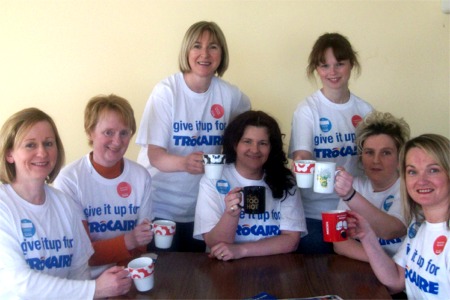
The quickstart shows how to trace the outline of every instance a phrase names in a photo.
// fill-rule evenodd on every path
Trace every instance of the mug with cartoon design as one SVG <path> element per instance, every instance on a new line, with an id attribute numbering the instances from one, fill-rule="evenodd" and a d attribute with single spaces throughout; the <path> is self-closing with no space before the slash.
<path id="1" fill-rule="evenodd" d="M 340 170 L 336 170 L 336 163 L 332 162 L 316 162 L 315 165 L 313 181 L 313 188 L 314 192 L 319 193 L 327 193 L 325 194 L 333 193 L 334 189 L 335 177 Z"/>
<path id="2" fill-rule="evenodd" d="M 296 180 L 298 188 L 312 188 L 313 186 L 313 182 L 315 165 L 316 161 L 312 160 L 296 160 L 294 163 L 294 172 L 296 176 Z"/>
<path id="3" fill-rule="evenodd" d="M 347 228 L 348 230 L 347 221 L 347 212 L 343 210 L 333 210 L 329 211 L 322 212 L 322 218 L 323 240 L 326 242 L 338 242 L 347 240 Z"/>

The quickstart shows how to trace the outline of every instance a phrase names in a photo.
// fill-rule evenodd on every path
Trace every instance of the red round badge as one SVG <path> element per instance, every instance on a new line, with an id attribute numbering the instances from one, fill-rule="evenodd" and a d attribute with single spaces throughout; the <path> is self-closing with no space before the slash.
<path id="1" fill-rule="evenodd" d="M 439 236 L 435 241 L 433 245 L 433 250 L 436 255 L 439 255 L 443 250 L 445 246 L 447 241 L 447 237 L 445 236 Z"/>
<path id="2" fill-rule="evenodd" d="M 358 127 L 356 126 L 362 121 L 362 117 L 358 115 L 354 115 L 352 118 L 352 123 L 354 127 Z"/>
<path id="3" fill-rule="evenodd" d="M 120 197 L 125 198 L 129 197 L 131 193 L 131 186 L 129 183 L 125 182 L 122 182 L 118 184 L 117 189 L 117 193 L 118 193 Z"/>
<path id="4" fill-rule="evenodd" d="M 211 115 L 216 119 L 217 119 L 221 118 L 224 114 L 224 110 L 223 106 L 222 106 L 218 104 L 213 104 L 211 108 Z"/>

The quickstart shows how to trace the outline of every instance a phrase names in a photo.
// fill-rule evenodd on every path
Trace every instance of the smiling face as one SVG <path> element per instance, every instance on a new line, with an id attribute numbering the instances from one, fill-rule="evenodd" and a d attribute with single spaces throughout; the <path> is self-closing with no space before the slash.
<path id="1" fill-rule="evenodd" d="M 95 162 L 105 167 L 109 167 L 113 166 L 122 159 L 128 147 L 132 134 L 131 129 L 126 126 L 118 113 L 113 111 L 106 111 L 102 112 L 94 129 L 90 134 L 90 138 L 92 142 L 93 152 L 93 158 Z"/>
<path id="2" fill-rule="evenodd" d="M 434 158 L 422 149 L 416 147 L 411 149 L 406 153 L 405 166 L 405 180 L 407 192 L 414 201 L 421 205 L 428 220 L 427 214 L 432 211 L 436 212 L 438 214 L 446 214 L 450 201 L 450 180 L 445 170 L 438 164 Z"/>
<path id="3" fill-rule="evenodd" d="M 365 173 L 370 180 L 375 191 L 383 191 L 393 185 L 399 176 L 398 169 L 398 151 L 394 141 L 389 135 L 383 134 L 369 136 L 364 142 L 361 156 L 361 160 Z"/>
<path id="4" fill-rule="evenodd" d="M 266 127 L 247 126 L 243 134 L 236 147 L 236 168 L 241 175 L 249 179 L 261 179 L 263 172 L 263 166 L 269 156 L 271 148 L 268 131 Z"/>
<path id="5" fill-rule="evenodd" d="M 348 90 L 348 83 L 351 74 L 352 66 L 349 60 L 344 60 L 338 61 L 335 56 L 333 52 L 332 48 L 328 48 L 324 53 L 324 57 L 325 61 L 320 63 L 316 68 L 316 70 L 321 80 L 324 90 Z"/>
<path id="6" fill-rule="evenodd" d="M 58 153 L 58 151 L 54 132 L 50 124 L 46 121 L 41 121 L 32 126 L 24 135 L 22 141 L 19 141 L 7 155 L 6 160 L 10 163 L 14 163 L 15 167 L 16 175 L 15 183 L 19 183 L 37 181 L 41 183 L 45 182 L 46 178 L 53 170 L 56 164 Z"/>
<path id="7" fill-rule="evenodd" d="M 191 69 L 190 74 L 196 76 L 203 77 L 212 78 L 220 64 L 222 55 L 222 51 L 220 46 L 217 42 L 212 40 L 211 35 L 209 31 L 204 31 L 198 38 L 190 50 L 188 56 L 189 65 Z"/>

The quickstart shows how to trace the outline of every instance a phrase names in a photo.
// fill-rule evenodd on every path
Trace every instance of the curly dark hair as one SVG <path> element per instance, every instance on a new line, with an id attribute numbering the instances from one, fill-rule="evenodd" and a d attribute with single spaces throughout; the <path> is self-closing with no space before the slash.
<path id="1" fill-rule="evenodd" d="M 237 145 L 242 137 L 247 126 L 265 127 L 268 131 L 270 144 L 270 151 L 269 156 L 263 167 L 265 174 L 264 180 L 270 188 L 275 199 L 284 199 L 295 184 L 295 179 L 291 171 L 287 166 L 288 162 L 286 155 L 283 149 L 283 142 L 282 140 L 285 135 L 281 133 L 279 126 L 276 120 L 263 111 L 256 111 L 250 110 L 239 115 L 226 127 L 223 139 L 223 152 L 225 155 L 227 164 L 236 162 L 236 153 L 235 149 Z"/>

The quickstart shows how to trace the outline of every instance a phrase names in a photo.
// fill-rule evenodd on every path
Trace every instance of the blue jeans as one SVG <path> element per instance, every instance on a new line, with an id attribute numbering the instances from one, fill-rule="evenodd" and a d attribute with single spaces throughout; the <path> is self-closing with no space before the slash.
<path id="1" fill-rule="evenodd" d="M 307 226 L 308 234 L 307 236 L 301 238 L 299 245 L 295 253 L 310 254 L 330 254 L 334 253 L 333 244 L 328 242 L 324 242 L 323 240 L 322 221 L 314 219 L 306 218 L 306 222 Z"/>

